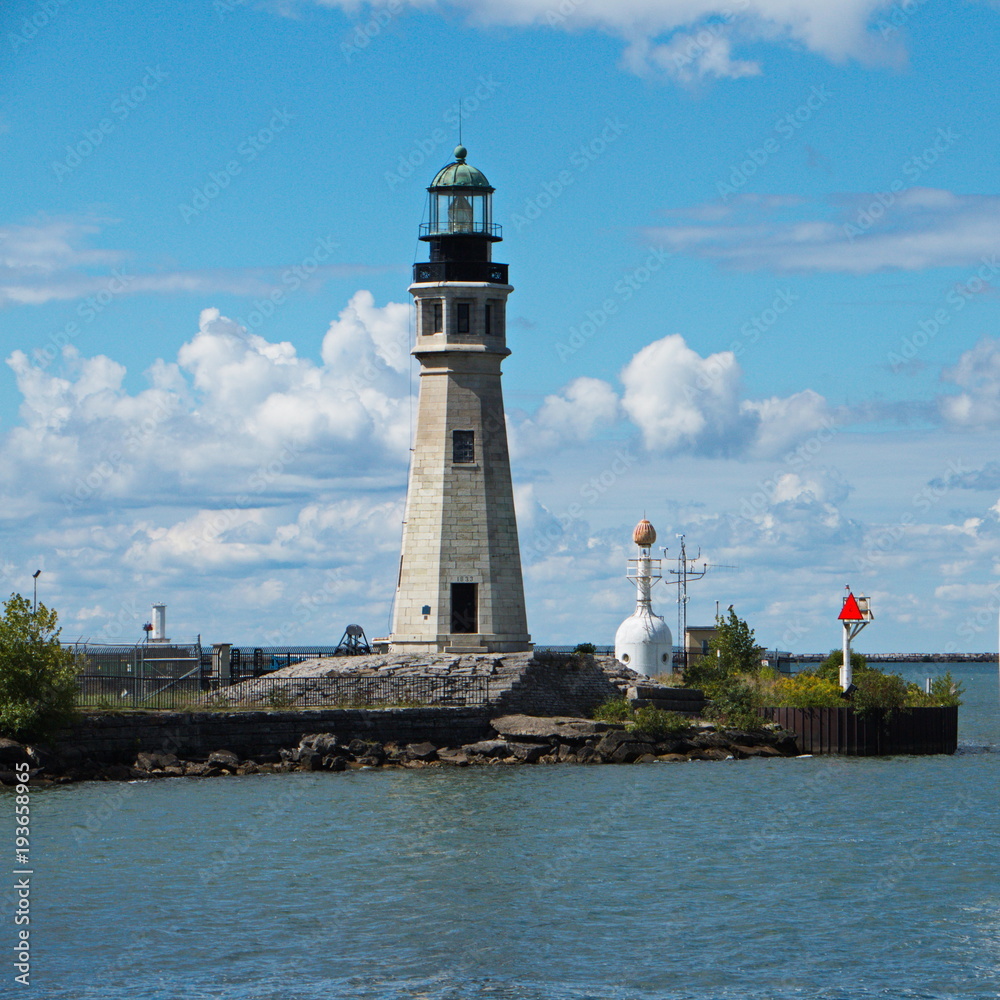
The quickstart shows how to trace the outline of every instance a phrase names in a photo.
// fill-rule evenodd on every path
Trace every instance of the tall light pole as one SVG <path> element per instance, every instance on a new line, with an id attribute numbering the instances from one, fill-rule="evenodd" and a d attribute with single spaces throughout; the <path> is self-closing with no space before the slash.
<path id="1" fill-rule="evenodd" d="M 37 610 L 37 580 L 42 571 L 39 568 L 33 575 L 34 586 L 33 601 L 33 615 Z"/>

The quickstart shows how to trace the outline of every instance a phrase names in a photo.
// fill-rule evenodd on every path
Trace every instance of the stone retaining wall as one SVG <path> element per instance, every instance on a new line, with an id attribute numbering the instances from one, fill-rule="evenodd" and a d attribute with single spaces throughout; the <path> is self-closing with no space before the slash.
<path id="1" fill-rule="evenodd" d="M 562 657 L 551 662 L 533 660 L 525 665 L 520 675 L 512 684 L 509 690 L 493 699 L 495 714 L 520 714 L 542 716 L 589 716 L 593 709 L 609 699 L 621 697 L 625 692 L 598 663 Z"/>
<path id="2" fill-rule="evenodd" d="M 131 763 L 140 751 L 173 753 L 188 759 L 203 758 L 217 749 L 229 749 L 245 758 L 297 745 L 304 733 L 333 732 L 342 742 L 359 739 L 403 744 L 428 740 L 442 746 L 460 746 L 483 738 L 490 733 L 490 708 L 418 708 L 373 709 L 337 709 L 305 711 L 181 713 L 163 712 L 144 714 L 123 713 L 86 715 L 79 724 L 58 734 L 55 745 L 75 748 L 85 757 L 106 762 Z"/>

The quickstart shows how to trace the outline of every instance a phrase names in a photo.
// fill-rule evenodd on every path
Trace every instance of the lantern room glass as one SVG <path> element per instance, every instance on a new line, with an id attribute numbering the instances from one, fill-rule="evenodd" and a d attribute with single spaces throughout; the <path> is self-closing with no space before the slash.
<path id="1" fill-rule="evenodd" d="M 491 234 L 491 196 L 489 192 L 472 189 L 452 189 L 446 192 L 432 192 L 430 200 L 429 234 L 471 233 L 482 234 Z"/>

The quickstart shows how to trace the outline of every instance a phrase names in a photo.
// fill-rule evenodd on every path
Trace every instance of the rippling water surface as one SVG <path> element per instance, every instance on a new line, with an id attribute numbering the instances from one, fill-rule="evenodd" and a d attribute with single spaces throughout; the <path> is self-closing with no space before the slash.
<path id="1" fill-rule="evenodd" d="M 994 998 L 1000 995 L 1000 735 L 996 665 L 957 666 L 968 692 L 960 716 L 962 750 L 956 757 L 816 758 L 618 767 L 539 767 L 304 774 L 130 784 L 93 783 L 34 791 L 33 984 L 16 995 L 51 998 L 232 998 L 400 1000 L 516 1000 L 783 998 Z M 10 843 L 8 805 L 2 801 L 4 843 Z M 906 669 L 921 678 L 937 664 Z"/>

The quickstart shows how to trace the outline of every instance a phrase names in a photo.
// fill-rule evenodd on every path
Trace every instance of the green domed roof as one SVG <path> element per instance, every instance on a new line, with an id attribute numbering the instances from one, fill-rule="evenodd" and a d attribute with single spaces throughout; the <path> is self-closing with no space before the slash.
<path id="1" fill-rule="evenodd" d="M 449 188 L 472 188 L 490 191 L 494 190 L 485 176 L 480 170 L 466 163 L 467 149 L 460 144 L 454 151 L 455 161 L 447 165 L 440 170 L 431 182 L 430 189 Z"/>

